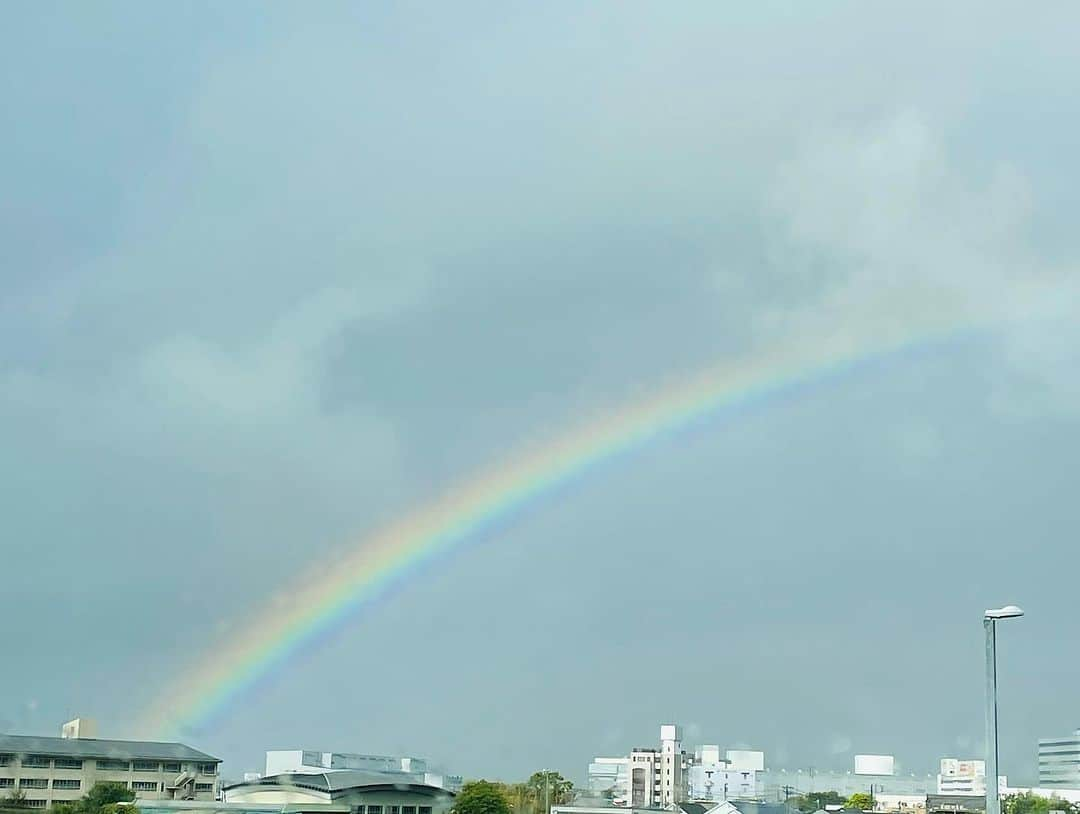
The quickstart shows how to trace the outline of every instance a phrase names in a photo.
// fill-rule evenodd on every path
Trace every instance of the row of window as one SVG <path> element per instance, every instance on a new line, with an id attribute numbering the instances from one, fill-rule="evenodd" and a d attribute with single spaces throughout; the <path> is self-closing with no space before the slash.
<path id="1" fill-rule="evenodd" d="M 45 789 L 50 787 L 50 781 L 46 778 L 22 778 L 19 782 L 20 789 Z M 77 779 L 53 779 L 51 785 L 53 789 L 76 790 L 81 789 L 81 781 Z M 0 778 L 0 788 L 13 788 L 15 784 L 14 778 Z"/>
<path id="2" fill-rule="evenodd" d="M 165 784 L 154 781 L 131 781 L 130 788 L 134 791 L 151 792 L 164 791 Z M 50 781 L 46 778 L 23 778 L 18 781 L 20 789 L 46 789 L 50 787 Z M 81 779 L 52 779 L 51 788 L 58 790 L 81 790 Z M 195 783 L 195 792 L 212 792 L 214 788 L 214 783 Z M 16 781 L 12 778 L 0 778 L 0 789 L 14 787 Z M 371 812 L 368 814 L 381 814 L 381 812 Z M 423 807 L 420 814 L 425 814 Z M 430 814 L 429 807 L 426 814 Z"/>
<path id="3" fill-rule="evenodd" d="M 148 760 L 117 760 L 100 758 L 96 760 L 96 769 L 110 771 L 162 772 L 179 774 L 182 770 L 181 762 L 163 762 Z M 20 762 L 23 768 L 83 769 L 83 759 L 55 758 L 44 755 L 23 755 Z M 217 764 L 213 763 L 194 764 L 193 768 L 201 775 L 217 775 Z M 0 754 L 0 767 L 13 765 L 15 758 L 13 754 Z"/>
<path id="4" fill-rule="evenodd" d="M 355 807 L 355 814 L 432 814 L 432 807 L 428 806 L 404 806 L 390 805 L 386 806 L 380 805 L 360 805 Z M 198 784 L 195 789 L 198 790 Z"/>

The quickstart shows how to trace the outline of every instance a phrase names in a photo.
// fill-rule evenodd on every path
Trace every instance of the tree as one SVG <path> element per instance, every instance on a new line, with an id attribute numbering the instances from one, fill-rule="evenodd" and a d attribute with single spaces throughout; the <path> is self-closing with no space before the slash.
<path id="1" fill-rule="evenodd" d="M 563 805 L 571 801 L 573 794 L 573 786 L 572 782 L 562 777 L 560 773 L 551 771 L 541 771 L 533 774 L 528 780 L 526 785 L 534 802 L 534 810 L 546 814 L 550 806 L 557 805 Z"/>
<path id="2" fill-rule="evenodd" d="M 791 798 L 791 802 L 795 805 L 802 814 L 807 814 L 824 808 L 828 805 L 845 805 L 846 799 L 836 791 L 831 791 L 810 792 Z"/>
<path id="3" fill-rule="evenodd" d="M 0 798 L 0 810 L 9 810 L 16 809 L 20 810 L 27 807 L 25 793 L 20 789 L 15 789 L 6 797 Z"/>
<path id="4" fill-rule="evenodd" d="M 1064 811 L 1068 814 L 1078 814 L 1078 807 L 1066 800 L 1055 796 L 1048 798 L 1028 792 L 1003 796 L 1001 803 L 1002 814 L 1047 814 L 1052 810 L 1059 810 Z"/>
<path id="5" fill-rule="evenodd" d="M 871 794 L 864 792 L 856 792 L 849 797 L 845 804 L 847 808 L 863 811 L 868 811 L 873 809 L 874 805 L 874 801 Z"/>
<path id="6" fill-rule="evenodd" d="M 94 785 L 87 794 L 77 801 L 56 803 L 50 808 L 51 814 L 138 814 L 138 810 L 132 804 L 135 799 L 135 793 L 120 782 L 99 782 Z"/>
<path id="7" fill-rule="evenodd" d="M 501 785 L 483 780 L 467 782 L 456 796 L 453 809 L 453 814 L 511 814 L 511 808 Z"/>

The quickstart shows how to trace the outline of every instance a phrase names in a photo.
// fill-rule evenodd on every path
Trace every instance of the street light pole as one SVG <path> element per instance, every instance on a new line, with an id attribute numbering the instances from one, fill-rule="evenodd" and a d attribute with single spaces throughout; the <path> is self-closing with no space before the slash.
<path id="1" fill-rule="evenodd" d="M 996 632 L 996 621 L 1003 619 L 1017 618 L 1023 615 L 1023 610 L 1013 604 L 1002 608 L 987 610 L 984 614 L 985 650 L 986 658 L 986 704 L 985 713 L 986 735 L 985 755 L 986 771 L 986 814 L 1000 814 L 997 718 Z"/>

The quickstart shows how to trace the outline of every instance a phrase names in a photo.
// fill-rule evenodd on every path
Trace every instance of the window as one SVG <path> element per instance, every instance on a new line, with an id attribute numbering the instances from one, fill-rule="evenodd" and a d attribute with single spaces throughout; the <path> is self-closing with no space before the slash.
<path id="1" fill-rule="evenodd" d="M 14 778 L 0 778 L 0 788 L 10 788 L 14 786 Z"/>
<path id="2" fill-rule="evenodd" d="M 154 792 L 158 790 L 158 783 L 150 781 L 133 781 L 131 785 L 133 791 Z"/>
<path id="3" fill-rule="evenodd" d="M 54 764 L 56 769 L 81 769 L 83 766 L 83 761 L 80 759 L 60 758 L 56 758 Z"/>
<path id="4" fill-rule="evenodd" d="M 0 754 L 0 766 L 9 766 L 13 760 L 13 755 L 9 754 Z"/>
<path id="5" fill-rule="evenodd" d="M 22 759 L 22 766 L 25 768 L 49 768 L 51 764 L 51 760 L 48 756 L 36 755 L 25 755 Z"/>
<path id="6" fill-rule="evenodd" d="M 400 806 L 393 805 L 388 807 L 388 814 L 400 814 Z"/>
<path id="7" fill-rule="evenodd" d="M 402 814 L 416 814 L 416 806 L 402 806 Z"/>
<path id="8" fill-rule="evenodd" d="M 382 805 L 367 805 L 367 814 L 382 814 Z"/>
<path id="9" fill-rule="evenodd" d="M 199 764 L 198 769 L 199 773 L 205 775 L 216 775 L 217 771 L 217 764 L 213 763 L 205 763 L 203 764 Z"/>
<path id="10" fill-rule="evenodd" d="M 133 770 L 139 772 L 156 772 L 160 770 L 160 765 L 157 761 L 140 760 L 135 760 L 133 763 Z"/>
<path id="11" fill-rule="evenodd" d="M 195 783 L 195 792 L 212 792 L 214 788 L 214 783 Z"/>
<path id="12" fill-rule="evenodd" d="M 114 771 L 126 771 L 130 770 L 130 763 L 126 761 L 106 759 L 97 759 L 97 770 Z"/>
<path id="13" fill-rule="evenodd" d="M 181 764 L 178 762 L 167 762 L 162 764 L 162 770 L 165 772 L 175 773 L 179 774 L 181 771 Z"/>
<path id="14" fill-rule="evenodd" d="M 43 799 L 26 799 L 23 804 L 26 808 L 35 808 L 42 809 L 46 808 L 47 801 Z"/>
<path id="15" fill-rule="evenodd" d="M 432 808 L 429 806 L 419 806 L 419 814 L 432 814 Z"/>
<path id="16" fill-rule="evenodd" d="M 49 782 L 47 778 L 22 778 L 19 784 L 22 789 L 43 789 L 48 788 L 48 784 Z"/>
<path id="17" fill-rule="evenodd" d="M 81 788 L 81 781 L 77 779 L 54 779 L 52 782 L 52 788 L 54 789 L 77 790 Z"/>

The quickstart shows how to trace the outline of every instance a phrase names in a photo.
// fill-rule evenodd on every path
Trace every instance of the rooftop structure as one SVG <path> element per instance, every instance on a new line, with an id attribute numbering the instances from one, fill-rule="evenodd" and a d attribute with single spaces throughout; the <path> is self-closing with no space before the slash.
<path id="1" fill-rule="evenodd" d="M 305 772 L 281 774 L 226 786 L 224 791 L 225 802 L 243 804 L 306 806 L 312 804 L 347 805 L 353 814 L 445 814 L 451 807 L 454 794 L 444 789 L 426 784 L 406 781 L 383 772 L 370 772 L 355 770 L 331 770 L 318 773 Z"/>

